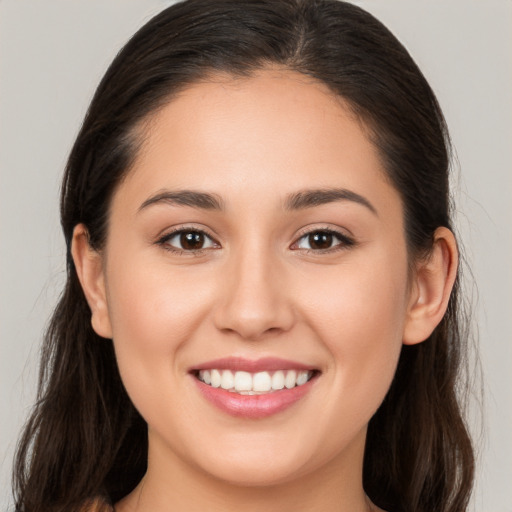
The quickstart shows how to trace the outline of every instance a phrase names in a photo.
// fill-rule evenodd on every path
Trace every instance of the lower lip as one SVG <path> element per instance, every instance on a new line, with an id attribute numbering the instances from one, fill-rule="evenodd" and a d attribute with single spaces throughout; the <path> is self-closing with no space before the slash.
<path id="1" fill-rule="evenodd" d="M 255 395 L 243 395 L 233 392 L 227 391 L 221 388 L 215 388 L 204 383 L 195 377 L 193 377 L 202 395 L 211 403 L 224 412 L 233 416 L 253 419 L 264 418 L 278 413 L 287 409 L 304 397 L 311 389 L 314 381 L 318 377 L 314 376 L 310 381 L 303 385 L 292 388 L 272 392 L 267 394 Z"/>

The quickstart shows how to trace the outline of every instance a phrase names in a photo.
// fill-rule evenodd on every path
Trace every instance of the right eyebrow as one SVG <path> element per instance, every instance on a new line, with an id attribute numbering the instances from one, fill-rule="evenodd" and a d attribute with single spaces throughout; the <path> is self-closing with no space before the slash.
<path id="1" fill-rule="evenodd" d="M 172 205 L 185 206 L 201 209 L 210 210 L 217 210 L 219 211 L 224 209 L 222 200 L 218 195 L 194 190 L 163 190 L 145 200 L 138 209 L 139 212 L 152 205 L 163 203 L 167 203 Z"/>

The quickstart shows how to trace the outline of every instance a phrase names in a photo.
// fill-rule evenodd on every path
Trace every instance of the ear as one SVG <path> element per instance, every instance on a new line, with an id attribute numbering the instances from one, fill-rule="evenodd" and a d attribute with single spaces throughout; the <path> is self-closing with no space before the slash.
<path id="1" fill-rule="evenodd" d="M 77 274 L 91 311 L 91 323 L 94 330 L 98 335 L 107 338 L 112 338 L 112 332 L 106 296 L 106 292 L 103 265 L 103 258 L 101 253 L 90 247 L 87 229 L 82 223 L 74 227 L 71 251 Z"/>
<path id="2" fill-rule="evenodd" d="M 440 227 L 435 231 L 433 247 L 427 259 L 418 262 L 413 279 L 410 298 L 404 330 L 403 343 L 409 345 L 420 343 L 428 338 L 444 316 L 457 273 L 458 261 L 458 251 L 454 235 L 448 228 Z"/>

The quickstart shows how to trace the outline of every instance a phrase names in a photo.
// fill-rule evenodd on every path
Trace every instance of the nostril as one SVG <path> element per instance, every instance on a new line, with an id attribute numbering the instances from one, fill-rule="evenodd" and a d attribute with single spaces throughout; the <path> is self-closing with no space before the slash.
<path id="1" fill-rule="evenodd" d="M 291 298 L 284 291 L 288 288 L 261 269 L 261 263 L 250 265 L 246 261 L 244 267 L 233 274 L 223 288 L 223 295 L 216 304 L 213 317 L 216 327 L 225 334 L 231 334 L 236 333 L 242 338 L 249 341 L 257 341 L 269 335 L 275 335 L 289 330 L 294 322 L 294 316 Z"/>

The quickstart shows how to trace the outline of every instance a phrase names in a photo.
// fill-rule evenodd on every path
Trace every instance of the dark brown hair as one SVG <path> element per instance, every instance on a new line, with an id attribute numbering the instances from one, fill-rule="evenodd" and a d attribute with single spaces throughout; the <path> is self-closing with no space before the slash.
<path id="1" fill-rule="evenodd" d="M 107 236 L 109 204 L 117 185 L 129 169 L 139 146 L 136 127 L 182 89 L 219 71 L 242 77 L 269 65 L 297 71 L 324 83 L 347 102 L 366 127 L 383 160 L 389 178 L 403 199 L 407 241 L 411 260 L 429 252 L 436 227 L 451 227 L 448 181 L 450 146 L 444 118 L 431 88 L 403 46 L 377 19 L 352 4 L 334 0 L 190 0 L 168 7 L 137 32 L 114 60 L 98 87 L 68 161 L 62 189 L 61 216 L 67 247 L 67 283 L 48 329 L 43 347 L 38 400 L 19 445 L 14 476 L 15 507 L 18 512 L 74 512 L 98 496 L 112 503 L 129 493 L 143 476 L 147 461 L 147 426 L 127 397 L 119 375 L 112 344 L 96 335 L 90 324 L 90 310 L 84 297 L 70 253 L 73 228 L 80 223 L 87 225 L 91 246 L 100 251 Z M 457 392 L 461 360 L 465 353 L 466 334 L 461 323 L 456 282 L 445 317 L 425 343 L 403 347 L 394 381 L 384 401 L 369 425 L 364 464 L 364 487 L 373 502 L 392 512 L 461 512 L 466 509 L 473 481 L 473 451 L 463 419 Z"/>

